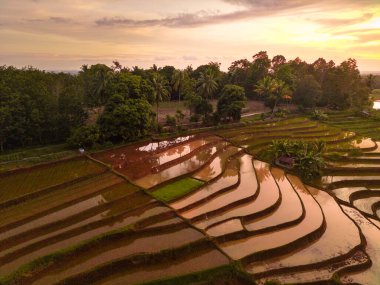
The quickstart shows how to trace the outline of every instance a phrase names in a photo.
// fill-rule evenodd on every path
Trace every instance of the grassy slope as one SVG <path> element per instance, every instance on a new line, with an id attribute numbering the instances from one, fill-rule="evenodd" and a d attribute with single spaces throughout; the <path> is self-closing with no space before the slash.
<path id="1" fill-rule="evenodd" d="M 174 199 L 182 196 L 198 188 L 202 185 L 203 185 L 203 182 L 199 180 L 191 178 L 185 178 L 170 184 L 164 186 L 158 189 L 152 193 L 153 196 L 158 199 L 166 202 L 170 201 Z"/>
<path id="2" fill-rule="evenodd" d="M 6 200 L 15 198 L 38 190 L 44 188 L 49 187 L 69 181 L 80 177 L 99 172 L 104 168 L 87 159 L 79 159 L 81 160 L 66 161 L 55 164 L 48 167 L 44 167 L 18 173 L 1 178 L 0 183 L 0 201 L 2 202 Z"/>
<path id="3" fill-rule="evenodd" d="M 345 112 L 333 112 L 329 114 L 329 118 L 324 122 L 328 124 L 339 127 L 343 129 L 355 132 L 358 136 L 358 138 L 363 137 L 369 137 L 375 140 L 380 140 L 380 135 L 379 131 L 380 127 L 380 121 L 377 119 L 370 117 L 371 118 L 360 117 L 351 112 L 346 111 L 347 115 L 342 117 L 340 114 L 345 114 Z"/>

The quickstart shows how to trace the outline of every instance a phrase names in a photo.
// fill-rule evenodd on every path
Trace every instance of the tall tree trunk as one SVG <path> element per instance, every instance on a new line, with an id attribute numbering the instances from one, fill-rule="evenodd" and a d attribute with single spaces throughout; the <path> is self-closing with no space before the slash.
<path id="1" fill-rule="evenodd" d="M 277 106 L 277 101 L 276 99 L 274 106 L 272 110 L 272 114 L 271 117 L 273 118 L 275 110 Z"/>
<path id="2" fill-rule="evenodd" d="M 158 112 L 159 102 L 157 99 L 156 104 L 156 117 L 157 129 L 158 127 Z"/>

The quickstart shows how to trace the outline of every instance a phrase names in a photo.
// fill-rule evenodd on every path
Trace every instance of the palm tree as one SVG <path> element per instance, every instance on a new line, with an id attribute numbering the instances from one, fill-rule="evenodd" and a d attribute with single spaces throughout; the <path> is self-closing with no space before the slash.
<path id="1" fill-rule="evenodd" d="M 183 71 L 179 70 L 175 70 L 174 74 L 173 72 L 172 82 L 174 91 L 178 92 L 178 99 L 180 102 L 181 95 L 187 75 L 187 73 L 184 69 Z"/>
<path id="2" fill-rule="evenodd" d="M 272 117 L 275 109 L 279 101 L 284 99 L 285 97 L 288 98 L 290 97 L 291 99 L 291 92 L 289 87 L 285 82 L 281 80 L 275 79 L 274 85 L 274 89 L 273 96 L 275 97 L 275 101 L 274 106 L 272 112 Z"/>
<path id="3" fill-rule="evenodd" d="M 160 69 L 161 68 L 157 68 L 159 67 L 155 64 L 154 63 L 152 67 L 150 67 L 150 70 L 154 72 L 158 72 Z"/>
<path id="4" fill-rule="evenodd" d="M 212 69 L 208 68 L 203 72 L 200 73 L 200 76 L 197 83 L 197 88 L 199 93 L 206 98 L 211 98 L 213 94 L 217 89 L 218 85 L 217 81 L 216 83 L 215 75 Z"/>
<path id="5" fill-rule="evenodd" d="M 156 73 L 153 76 L 151 83 L 153 88 L 153 93 L 156 103 L 156 114 L 157 126 L 158 124 L 158 112 L 159 102 L 164 100 L 168 98 L 170 94 L 169 91 L 168 83 L 167 82 L 160 74 Z"/>
<path id="6" fill-rule="evenodd" d="M 258 83 L 255 87 L 254 91 L 263 96 L 273 101 L 272 108 L 272 117 L 275 109 L 279 101 L 285 98 L 290 98 L 291 96 L 291 92 L 287 84 L 283 81 L 278 79 L 274 79 L 268 76 L 266 76 L 258 82 Z"/>
<path id="7" fill-rule="evenodd" d="M 258 84 L 254 87 L 254 91 L 258 93 L 261 96 L 268 97 L 272 95 L 275 89 L 275 80 L 272 78 L 268 76 L 266 76 L 258 82 Z"/>
<path id="8" fill-rule="evenodd" d="M 110 79 L 112 78 L 113 74 L 112 70 L 106 66 L 98 65 L 97 70 L 96 69 L 94 78 L 95 82 L 93 89 L 93 95 L 92 93 L 93 98 L 95 98 L 97 105 L 104 105 L 107 101 L 106 87 Z"/>

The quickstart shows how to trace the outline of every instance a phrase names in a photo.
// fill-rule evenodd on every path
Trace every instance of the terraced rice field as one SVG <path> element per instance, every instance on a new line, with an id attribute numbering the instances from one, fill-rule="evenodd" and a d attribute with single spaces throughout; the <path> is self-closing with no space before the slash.
<path id="1" fill-rule="evenodd" d="M 0 284 L 256 284 L 262 284 L 274 280 L 284 284 L 329 284 L 339 280 L 345 284 L 380 284 L 380 266 L 380 144 L 368 137 L 354 129 L 340 129 L 348 119 L 340 114 L 330 114 L 329 122 L 323 123 L 299 117 L 273 122 L 260 122 L 232 129 L 223 129 L 207 135 L 187 136 L 161 141 L 138 143 L 56 163 L 2 174 L 0 180 Z M 326 152 L 327 166 L 321 178 L 306 185 L 296 176 L 258 159 L 258 155 L 275 138 L 325 140 L 328 146 Z"/>

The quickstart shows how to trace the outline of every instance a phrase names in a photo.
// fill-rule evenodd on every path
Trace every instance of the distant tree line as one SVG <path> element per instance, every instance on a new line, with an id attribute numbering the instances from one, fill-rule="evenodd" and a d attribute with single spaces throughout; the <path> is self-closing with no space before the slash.
<path id="1" fill-rule="evenodd" d="M 62 73 L 58 74 L 48 73 L 31 68 L 17 69 L 13 67 L 6 67 L 0 67 L 0 148 L 1 150 L 32 145 L 40 145 L 65 141 L 69 135 L 71 130 L 83 124 L 87 117 L 84 100 L 84 90 L 81 77 Z"/>
<path id="2" fill-rule="evenodd" d="M 339 109 L 364 106 L 368 103 L 368 94 L 377 82 L 369 77 L 361 78 L 355 59 L 349 59 L 338 65 L 331 61 L 321 58 L 310 64 L 298 58 L 288 61 L 281 54 L 270 59 L 265 51 L 261 51 L 253 56 L 251 60 L 241 59 L 233 62 L 226 72 L 221 71 L 219 62 L 211 62 L 194 69 L 190 66 L 182 70 L 170 66 L 158 67 L 154 65 L 148 69 L 143 69 L 136 66 L 131 68 L 124 67 L 116 60 L 111 67 L 103 64 L 83 65 L 78 74 L 44 72 L 31 67 L 19 69 L 9 66 L 0 66 L 0 151 L 13 148 L 62 142 L 68 139 L 71 144 L 79 146 L 88 146 L 96 142 L 109 142 L 131 141 L 158 130 L 158 107 L 160 100 L 185 101 L 191 113 L 190 120 L 202 122 L 207 125 L 228 121 L 239 120 L 246 98 L 263 100 L 274 111 L 279 102 L 292 102 L 307 108 L 321 106 Z M 96 123 L 89 126 L 87 119 L 91 112 L 99 113 Z M 219 99 L 215 112 L 208 99 Z"/>
<path id="3" fill-rule="evenodd" d="M 244 87 L 248 97 L 253 98 L 263 97 L 269 106 L 275 105 L 278 100 L 291 99 L 293 103 L 307 107 L 312 108 L 316 106 L 323 107 L 328 107 L 338 109 L 346 109 L 355 106 L 365 106 L 368 102 L 368 96 L 370 87 L 367 81 L 363 80 L 357 66 L 356 60 L 349 59 L 337 65 L 332 61 L 327 61 L 321 57 L 311 64 L 309 64 L 299 58 L 287 61 L 283 55 L 278 55 L 270 59 L 265 51 L 263 51 L 253 56 L 253 61 L 243 59 L 233 62 L 229 69 L 228 76 L 230 83 L 239 85 Z"/>
<path id="4" fill-rule="evenodd" d="M 373 90 L 376 89 L 380 89 L 380 75 L 379 75 L 368 74 L 363 76 L 363 79 L 366 83 L 369 88 Z"/>

